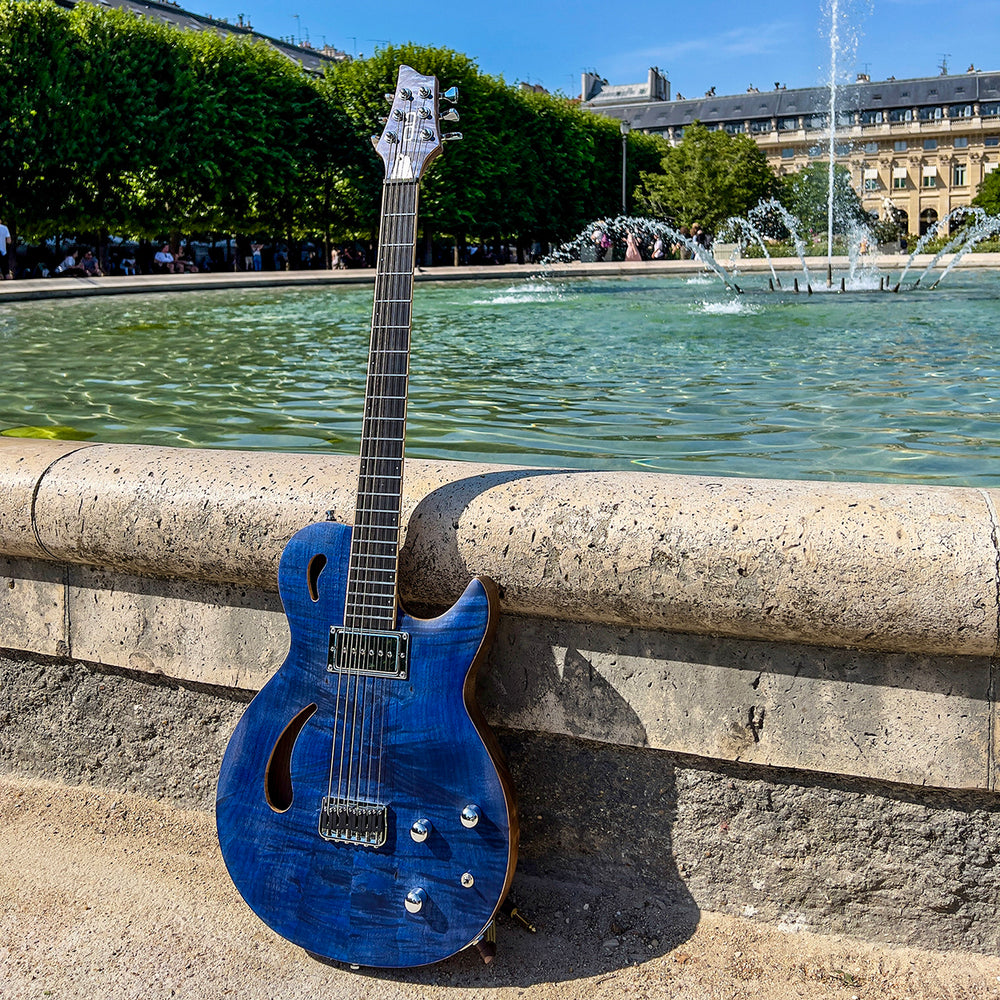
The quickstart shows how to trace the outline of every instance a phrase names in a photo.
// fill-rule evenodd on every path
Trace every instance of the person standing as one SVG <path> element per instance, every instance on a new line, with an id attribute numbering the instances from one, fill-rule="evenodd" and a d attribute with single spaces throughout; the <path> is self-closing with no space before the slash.
<path id="1" fill-rule="evenodd" d="M 12 276 L 11 271 L 12 255 L 12 244 L 10 231 L 0 218 L 0 280 L 6 279 Z"/>

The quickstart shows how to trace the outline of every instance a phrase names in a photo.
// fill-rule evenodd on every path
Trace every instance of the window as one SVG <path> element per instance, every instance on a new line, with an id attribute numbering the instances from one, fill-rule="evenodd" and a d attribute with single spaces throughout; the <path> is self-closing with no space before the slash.
<path id="1" fill-rule="evenodd" d="M 814 145 L 810 147 L 808 152 L 810 157 L 820 157 L 824 155 L 824 149 L 819 145 Z"/>
<path id="2" fill-rule="evenodd" d="M 894 152 L 902 152 L 908 150 L 908 143 L 906 139 L 894 141 Z"/>
<path id="3" fill-rule="evenodd" d="M 749 123 L 751 133 L 762 133 L 771 131 L 771 123 L 770 119 L 757 119 L 759 120 L 754 120 Z"/>
<path id="4" fill-rule="evenodd" d="M 984 139 L 984 146 L 989 147 L 993 147 L 1000 146 L 1000 136 L 985 136 Z"/>
<path id="5" fill-rule="evenodd" d="M 953 171 L 952 182 L 954 186 L 966 186 L 966 164 L 955 164 L 953 167 Z"/>
<path id="6" fill-rule="evenodd" d="M 877 154 L 879 150 L 879 146 L 877 142 L 868 142 L 864 144 L 864 152 L 867 154 Z"/>
<path id="7" fill-rule="evenodd" d="M 893 189 L 898 190 L 906 189 L 907 185 L 907 172 L 905 167 L 903 168 L 893 168 Z"/>
<path id="8" fill-rule="evenodd" d="M 954 148 L 958 149 L 961 148 L 967 148 L 969 142 L 968 137 L 955 137 L 953 141 Z"/>
<path id="9" fill-rule="evenodd" d="M 889 112 L 889 119 L 890 123 L 896 123 L 911 122 L 913 119 L 913 111 L 909 108 L 904 109 L 891 109 Z"/>
<path id="10" fill-rule="evenodd" d="M 982 116 L 989 117 L 1000 116 L 1000 103 L 994 102 L 981 104 L 980 112 Z"/>
<path id="11" fill-rule="evenodd" d="M 798 129 L 798 117 L 785 117 L 778 120 L 778 128 L 785 131 Z"/>
<path id="12" fill-rule="evenodd" d="M 933 107 L 923 107 L 919 109 L 918 116 L 919 120 L 923 121 L 936 120 L 942 119 L 943 115 L 943 109 L 939 106 Z"/>
<path id="13" fill-rule="evenodd" d="M 839 144 L 835 146 L 835 156 L 847 156 L 851 154 L 852 148 L 850 144 Z"/>
<path id="14" fill-rule="evenodd" d="M 782 159 L 792 159 L 795 155 L 795 148 L 786 147 L 781 149 L 781 155 Z"/>
<path id="15" fill-rule="evenodd" d="M 973 110 L 972 105 L 957 105 L 949 108 L 949 118 L 971 118 L 973 115 Z"/>
<path id="16" fill-rule="evenodd" d="M 860 113 L 860 122 L 862 126 L 869 126 L 883 123 L 884 119 L 884 112 L 881 110 L 867 110 Z"/>
<path id="17" fill-rule="evenodd" d="M 867 192 L 877 191 L 879 186 L 877 170 L 868 168 L 863 169 L 863 189 Z"/>
<path id="18" fill-rule="evenodd" d="M 827 128 L 827 116 L 819 114 L 815 114 L 807 119 L 807 127 L 815 130 Z"/>
<path id="19" fill-rule="evenodd" d="M 923 139 L 923 150 L 937 150 L 937 139 Z"/>
<path id="20" fill-rule="evenodd" d="M 925 168 L 922 178 L 922 186 L 925 188 L 935 188 L 937 179 L 936 170 L 935 168 Z"/>
<path id="21" fill-rule="evenodd" d="M 732 135 L 738 134 L 743 132 L 743 123 L 739 122 L 730 122 L 725 124 L 725 131 Z"/>

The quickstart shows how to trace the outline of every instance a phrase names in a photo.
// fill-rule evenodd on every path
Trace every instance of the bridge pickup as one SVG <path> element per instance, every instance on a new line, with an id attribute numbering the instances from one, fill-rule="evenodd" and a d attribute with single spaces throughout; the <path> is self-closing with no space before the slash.
<path id="1" fill-rule="evenodd" d="M 328 672 L 359 674 L 404 680 L 408 679 L 409 661 L 409 634 L 404 632 L 353 629 L 333 626 L 330 631 Z"/>
<path id="2" fill-rule="evenodd" d="M 378 804 L 328 797 L 324 797 L 320 817 L 319 830 L 320 836 L 329 841 L 374 848 L 382 847 L 387 840 L 388 807 Z"/>

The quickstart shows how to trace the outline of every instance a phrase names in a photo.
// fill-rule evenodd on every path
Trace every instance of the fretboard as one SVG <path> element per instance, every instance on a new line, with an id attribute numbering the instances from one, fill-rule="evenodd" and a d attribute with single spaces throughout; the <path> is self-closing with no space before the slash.
<path id="1" fill-rule="evenodd" d="M 357 499 L 351 549 L 344 625 L 349 628 L 394 629 L 397 612 L 397 577 L 414 266 L 418 185 L 417 180 L 387 180 L 384 186 L 371 335 L 361 443 Z"/>

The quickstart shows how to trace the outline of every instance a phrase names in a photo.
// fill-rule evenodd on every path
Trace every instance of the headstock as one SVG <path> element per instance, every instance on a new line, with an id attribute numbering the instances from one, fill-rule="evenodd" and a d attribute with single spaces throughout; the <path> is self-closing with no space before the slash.
<path id="1" fill-rule="evenodd" d="M 433 76 L 422 76 L 410 67 L 402 65 L 399 70 L 395 93 L 385 95 L 391 106 L 381 137 L 372 136 L 372 144 L 383 160 L 388 180 L 418 180 L 425 166 L 441 151 L 443 141 L 462 138 L 460 133 L 440 134 L 440 122 L 458 121 L 458 112 L 452 108 L 439 114 L 439 100 L 455 103 L 458 97 L 457 88 L 451 88 L 443 94 L 439 93 L 438 80 Z"/>

